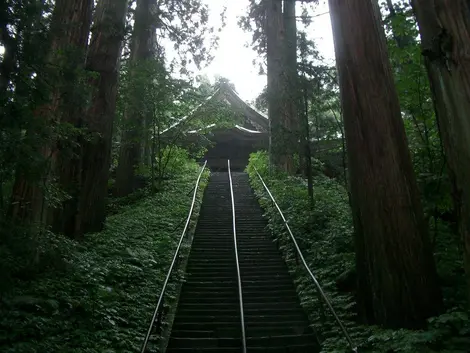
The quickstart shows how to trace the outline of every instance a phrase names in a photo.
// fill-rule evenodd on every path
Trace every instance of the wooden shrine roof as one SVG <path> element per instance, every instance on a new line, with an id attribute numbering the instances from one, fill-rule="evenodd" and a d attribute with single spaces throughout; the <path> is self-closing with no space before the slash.
<path id="1" fill-rule="evenodd" d="M 256 130 L 251 129 L 238 125 L 234 125 L 234 128 L 239 130 L 241 134 L 245 135 L 258 134 L 264 134 L 268 132 L 269 121 L 266 115 L 258 111 L 243 100 L 228 84 L 222 83 L 216 91 L 203 102 L 196 107 L 186 116 L 178 120 L 168 128 L 163 131 L 162 133 L 169 131 L 183 123 L 196 114 L 200 109 L 211 101 L 215 100 L 228 102 L 236 111 L 242 113 L 245 117 L 249 124 L 256 128 Z M 197 133 L 202 129 L 185 132 L 192 134 Z M 206 128 L 214 127 L 216 125 L 212 124 Z"/>

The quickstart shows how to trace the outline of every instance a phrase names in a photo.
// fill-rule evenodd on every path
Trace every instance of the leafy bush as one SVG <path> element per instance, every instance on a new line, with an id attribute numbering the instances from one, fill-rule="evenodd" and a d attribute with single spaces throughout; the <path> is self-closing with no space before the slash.
<path id="1" fill-rule="evenodd" d="M 187 162 L 189 158 L 189 152 L 185 149 L 174 146 L 164 147 L 159 157 L 157 157 L 157 166 L 159 170 L 159 175 L 163 176 L 165 175 L 174 176 L 186 173 L 187 166 Z"/>
<path id="2" fill-rule="evenodd" d="M 357 322 L 354 295 L 354 268 L 353 227 L 347 192 L 338 182 L 323 175 L 318 160 L 313 163 L 317 170 L 314 179 L 314 207 L 309 206 L 306 181 L 301 178 L 288 176 L 268 169 L 268 156 L 264 151 L 251 155 L 247 170 L 250 176 L 251 183 L 268 219 L 268 225 L 283 254 L 294 279 L 301 302 L 311 321 L 314 330 L 322 343 L 323 352 L 346 352 L 348 345 L 337 324 L 320 298 L 312 281 L 303 267 L 297 261 L 292 242 L 278 213 L 256 174 L 255 167 L 262 176 L 285 215 L 309 266 L 322 286 L 355 343 L 360 345 L 360 352 L 405 352 L 409 353 L 424 352 L 467 352 L 470 345 L 470 325 L 468 321 L 468 315 L 457 300 L 448 301 L 449 309 L 445 314 L 429 320 L 428 330 L 424 331 L 399 330 L 395 331 L 373 326 L 364 326 Z M 442 275 L 449 276 L 461 265 L 460 255 L 450 238 L 440 234 L 436 247 L 436 255 L 439 271 Z M 349 277 L 349 287 L 340 291 L 339 282 L 347 282 Z M 453 294 L 459 288 L 453 281 Z M 445 291 L 448 300 L 450 294 Z"/>
<path id="3" fill-rule="evenodd" d="M 118 214 L 109 217 L 104 232 L 88 235 L 81 244 L 48 233 L 61 250 L 60 259 L 65 265 L 59 269 L 51 265 L 40 274 L 26 280 L 15 278 L 8 292 L 2 292 L 2 313 L 0 319 L 0 352 L 125 352 L 138 351 L 152 315 L 157 298 L 177 244 L 192 197 L 192 191 L 199 167 L 194 163 L 186 166 L 186 173 L 167 182 L 163 191 L 149 196 L 132 205 L 123 207 Z M 12 252 L 2 247 L 1 254 L 10 254 L 6 260 L 2 256 L 2 262 L 17 263 Z M 198 201 L 202 199 L 202 192 L 206 184 L 208 173 L 206 173 L 198 192 Z M 169 296 L 176 296 L 176 282 L 169 287 Z"/>

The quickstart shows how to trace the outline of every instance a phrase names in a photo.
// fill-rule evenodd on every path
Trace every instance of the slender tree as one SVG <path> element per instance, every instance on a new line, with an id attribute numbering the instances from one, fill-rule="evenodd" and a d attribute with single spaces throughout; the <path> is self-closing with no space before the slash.
<path id="1" fill-rule="evenodd" d="M 425 319 L 438 313 L 442 307 L 442 300 L 431 249 L 407 143 L 397 95 L 394 85 L 378 5 L 371 0 L 329 0 L 331 18 L 332 22 L 348 153 L 352 208 L 355 229 L 356 262 L 358 281 L 357 295 L 359 312 L 366 322 L 382 324 L 391 327 L 419 327 L 425 325 Z"/>
<path id="2" fill-rule="evenodd" d="M 285 147 L 290 155 L 291 160 L 288 164 L 288 172 L 293 173 L 294 165 L 292 157 L 295 153 L 303 157 L 304 151 L 299 143 L 300 133 L 300 121 L 298 113 L 298 109 L 301 105 L 302 99 L 301 100 L 300 88 L 298 80 L 297 55 L 297 49 L 296 0 L 284 0 L 283 18 L 285 30 L 284 45 L 283 51 L 284 55 L 284 61 L 285 75 L 284 73 L 285 82 L 283 92 L 285 108 L 284 125 L 287 126 L 285 130 L 289 135 L 284 138 L 287 142 Z"/>
<path id="3" fill-rule="evenodd" d="M 302 108 L 300 116 L 301 118 L 301 123 L 299 128 L 302 145 L 302 150 L 300 154 L 304 156 L 304 173 L 307 178 L 307 186 L 309 198 L 309 204 L 312 209 L 314 205 L 312 159 L 312 154 L 310 142 L 309 110 L 309 83 L 306 76 L 306 68 L 308 64 L 309 47 L 305 33 L 303 32 L 299 36 L 300 62 L 301 84 L 300 84 L 302 96 Z"/>
<path id="4" fill-rule="evenodd" d="M 124 129 L 121 142 L 121 147 L 117 172 L 116 183 L 116 191 L 119 196 L 124 196 L 128 194 L 132 191 L 134 182 L 135 172 L 139 164 L 143 162 L 142 152 L 145 148 L 145 139 L 147 135 L 145 132 L 145 115 L 142 109 L 144 102 L 141 101 L 142 97 L 138 95 L 139 90 L 136 89 L 131 95 L 129 104 L 124 116 Z M 138 75 L 139 69 L 142 69 L 149 60 L 155 56 L 156 42 L 156 0 L 138 0 L 135 15 L 135 22 L 131 46 L 131 57 L 130 62 L 131 76 L 131 80 Z M 138 77 L 142 79 L 142 74 Z M 145 80 L 140 84 L 145 84 Z"/>
<path id="5" fill-rule="evenodd" d="M 470 6 L 468 0 L 411 0 L 418 21 L 422 42 L 422 50 L 429 78 L 448 167 L 452 175 L 454 184 L 454 202 L 458 215 L 458 229 L 464 243 L 465 263 L 469 300 L 470 301 L 470 171 L 470 120 L 468 116 L 470 109 L 470 62 L 469 58 L 470 46 Z"/>

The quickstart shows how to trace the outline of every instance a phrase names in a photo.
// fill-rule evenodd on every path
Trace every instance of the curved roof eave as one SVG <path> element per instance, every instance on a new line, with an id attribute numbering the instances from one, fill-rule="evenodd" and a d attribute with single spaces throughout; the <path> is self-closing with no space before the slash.
<path id="1" fill-rule="evenodd" d="M 260 112 L 250 105 L 243 100 L 230 86 L 226 84 L 222 84 L 212 95 L 208 97 L 191 111 L 189 114 L 178 120 L 173 124 L 169 127 L 161 132 L 161 134 L 165 133 L 170 130 L 179 125 L 195 114 L 198 109 L 218 95 L 219 93 L 223 92 L 227 93 L 229 103 L 235 105 L 239 107 L 248 115 L 248 119 L 252 121 L 254 125 L 258 125 L 261 129 L 267 131 L 269 126 L 268 117 L 264 114 Z M 256 131 L 244 128 L 247 132 L 252 131 Z M 264 131 L 258 131 L 253 133 L 261 133 Z M 191 131 L 190 133 L 195 133 Z M 229 99 L 232 98 L 232 101 Z"/>
<path id="2" fill-rule="evenodd" d="M 161 134 L 162 134 L 170 130 L 179 125 L 190 117 L 201 107 L 206 103 L 216 96 L 217 93 L 219 93 L 220 89 L 219 87 L 212 95 L 208 97 L 202 102 L 198 105 L 188 114 L 182 118 L 178 120 L 160 133 Z"/>
<path id="3" fill-rule="evenodd" d="M 259 126 L 262 129 L 267 131 L 269 124 L 268 116 L 260 112 L 246 102 L 232 89 L 228 85 L 224 85 L 225 89 L 224 88 L 225 93 L 229 96 L 228 99 L 231 103 L 243 110 L 248 116 L 249 120 L 251 120 L 254 124 Z"/>
<path id="4" fill-rule="evenodd" d="M 248 103 L 243 100 L 236 92 L 229 87 L 229 88 L 233 95 L 234 94 L 239 101 L 240 101 L 255 114 L 258 116 L 267 120 L 269 119 L 267 115 L 261 112 L 254 107 L 253 107 Z"/>
<path id="5" fill-rule="evenodd" d="M 238 125 L 235 125 L 236 128 L 242 131 L 252 134 L 261 134 L 264 132 L 256 130 L 251 130 Z"/>

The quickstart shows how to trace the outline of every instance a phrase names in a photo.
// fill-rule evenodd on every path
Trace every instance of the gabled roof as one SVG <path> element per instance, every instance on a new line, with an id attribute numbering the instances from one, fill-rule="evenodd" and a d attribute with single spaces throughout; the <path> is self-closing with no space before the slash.
<path id="1" fill-rule="evenodd" d="M 192 110 L 189 114 L 178 120 L 176 122 L 166 129 L 162 131 L 162 134 L 170 130 L 179 125 L 195 114 L 198 110 L 208 102 L 212 100 L 219 92 L 220 88 L 218 88 L 212 95 L 208 97 L 201 103 Z"/>
<path id="2" fill-rule="evenodd" d="M 223 100 L 229 103 L 235 109 L 243 114 L 252 126 L 256 127 L 257 130 L 252 130 L 235 124 L 236 128 L 245 132 L 254 134 L 265 133 L 268 131 L 269 124 L 268 117 L 264 114 L 258 111 L 243 100 L 238 95 L 228 84 L 222 83 L 212 95 L 208 97 L 200 104 L 196 107 L 186 116 L 178 120 L 168 128 L 163 131 L 162 134 L 170 130 L 184 122 L 194 115 L 199 109 L 212 100 Z M 199 131 L 194 130 L 187 133 L 195 133 Z M 213 124 L 207 127 L 212 127 L 215 125 Z"/>
<path id="3" fill-rule="evenodd" d="M 223 83 L 219 88 L 224 95 L 228 102 L 233 106 L 244 113 L 245 117 L 249 120 L 252 125 L 256 127 L 260 131 L 267 132 L 269 125 L 268 116 L 260 112 L 250 105 L 243 100 L 228 84 Z"/>

